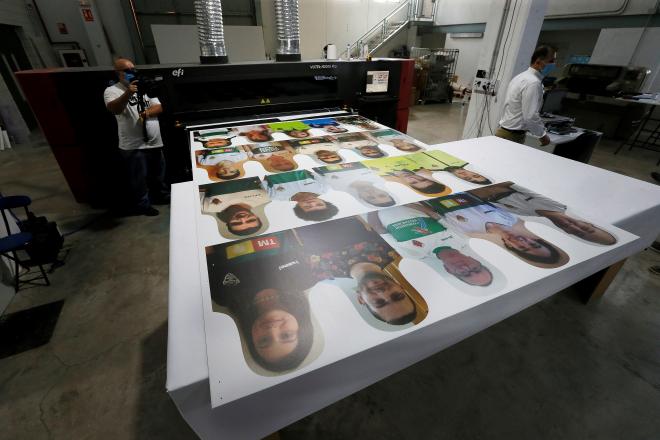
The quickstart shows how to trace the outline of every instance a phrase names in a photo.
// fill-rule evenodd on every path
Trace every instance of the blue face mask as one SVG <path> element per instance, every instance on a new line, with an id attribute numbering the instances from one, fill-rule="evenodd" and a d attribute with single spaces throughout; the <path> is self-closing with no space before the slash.
<path id="1" fill-rule="evenodd" d="M 546 76 L 556 68 L 556 64 L 554 63 L 548 63 L 550 64 L 546 64 L 542 70 L 539 72 L 544 76 Z"/>
<path id="2" fill-rule="evenodd" d="M 130 83 L 136 79 L 136 74 L 137 72 L 133 69 L 128 69 L 124 70 L 124 78 L 126 82 L 130 84 Z"/>

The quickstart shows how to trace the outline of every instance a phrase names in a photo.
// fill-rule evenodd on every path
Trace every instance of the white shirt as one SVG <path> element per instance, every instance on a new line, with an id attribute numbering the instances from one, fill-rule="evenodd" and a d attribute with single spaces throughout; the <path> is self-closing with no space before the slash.
<path id="1" fill-rule="evenodd" d="M 485 204 L 454 211 L 444 214 L 448 222 L 454 227 L 465 234 L 476 233 L 487 233 L 486 226 L 487 223 L 496 223 L 507 227 L 511 227 L 517 222 L 517 218 L 511 214 L 501 209 Z"/>
<path id="2" fill-rule="evenodd" d="M 567 209 L 566 205 L 539 194 L 533 192 L 517 185 L 512 185 L 510 188 L 516 192 L 496 200 L 493 204 L 498 207 L 522 216 L 539 216 L 538 211 L 551 211 L 564 213 Z"/>
<path id="3" fill-rule="evenodd" d="M 507 91 L 503 117 L 499 122 L 500 126 L 506 129 L 515 130 L 524 130 L 537 137 L 543 137 L 546 133 L 545 125 L 541 119 L 539 114 L 543 101 L 543 87 L 541 81 L 543 77 L 536 69 L 530 67 L 525 71 L 519 74 L 512 79 L 508 87 Z"/>
<path id="4" fill-rule="evenodd" d="M 137 95 L 133 94 L 122 113 L 115 115 L 117 121 L 119 142 L 118 143 L 119 149 L 128 150 L 154 148 L 163 146 L 158 119 L 156 118 L 148 118 L 146 122 L 147 126 L 147 135 L 148 141 L 144 141 L 142 125 L 137 108 Z M 127 89 L 122 83 L 119 82 L 106 88 L 104 92 L 104 101 L 106 105 L 123 95 Z M 144 94 L 146 109 L 153 105 L 160 104 L 159 98 L 150 98 Z"/>

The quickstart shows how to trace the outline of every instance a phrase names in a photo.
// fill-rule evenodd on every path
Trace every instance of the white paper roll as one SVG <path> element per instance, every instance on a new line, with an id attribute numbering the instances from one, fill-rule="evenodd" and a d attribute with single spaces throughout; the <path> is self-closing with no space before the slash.
<path id="1" fill-rule="evenodd" d="M 327 54 L 326 58 L 330 60 L 334 60 L 337 59 L 337 49 L 336 45 L 332 44 L 329 44 L 327 47 Z"/>

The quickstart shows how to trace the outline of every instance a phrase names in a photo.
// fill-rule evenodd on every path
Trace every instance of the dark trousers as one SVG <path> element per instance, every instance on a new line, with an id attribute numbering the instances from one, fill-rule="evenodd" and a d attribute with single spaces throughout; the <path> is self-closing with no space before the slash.
<path id="1" fill-rule="evenodd" d="M 130 208 L 141 209 L 148 208 L 152 204 L 169 198 L 169 188 L 165 181 L 165 163 L 162 148 L 148 148 L 150 149 L 120 150 L 126 171 L 130 193 L 130 198 L 129 202 Z"/>
<path id="2" fill-rule="evenodd" d="M 495 136 L 517 143 L 524 144 L 526 136 L 525 132 L 519 133 L 510 131 L 500 127 L 495 133 Z"/>

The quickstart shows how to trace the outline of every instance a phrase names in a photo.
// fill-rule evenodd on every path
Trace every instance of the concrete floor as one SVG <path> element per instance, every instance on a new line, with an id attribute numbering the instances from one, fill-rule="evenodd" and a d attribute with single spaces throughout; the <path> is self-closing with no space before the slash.
<path id="1" fill-rule="evenodd" d="M 660 439 L 660 278 L 649 275 L 648 266 L 660 263 L 660 255 L 645 251 L 629 259 L 601 302 L 587 306 L 578 301 L 579 292 L 569 289 L 395 375 L 330 406 L 280 431 L 282 439 L 341 439 L 345 438 L 410 439 L 442 438 L 463 439 L 588 439 Z M 160 217 L 99 218 L 100 213 L 75 203 L 48 147 L 37 139 L 31 145 L 0 153 L 0 186 L 3 194 L 28 194 L 34 198 L 34 210 L 59 222 L 63 232 L 72 231 L 98 217 L 90 226 L 66 237 L 70 252 L 65 266 L 51 274 L 52 287 L 22 290 L 9 306 L 9 313 L 60 299 L 67 299 L 50 344 L 0 361 L 0 438 L 15 439 L 152 439 L 185 439 L 194 437 L 165 392 L 167 325 L 168 238 L 169 208 L 161 209 Z M 458 104 L 414 107 L 408 133 L 426 142 L 434 143 L 459 139 L 466 110 Z M 616 143 L 603 142 L 594 155 L 592 164 L 645 180 L 654 168 L 657 154 L 636 150 L 612 156 Z"/>

